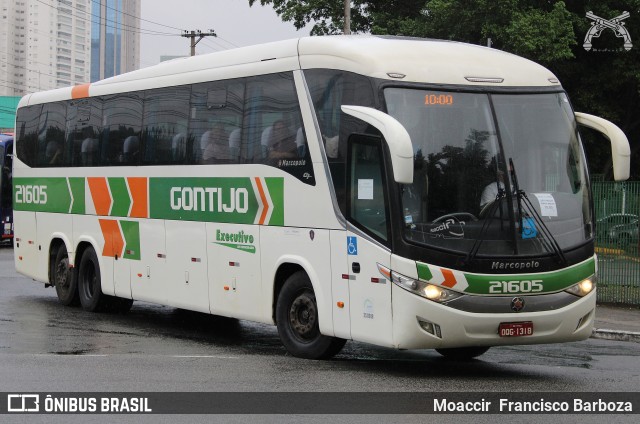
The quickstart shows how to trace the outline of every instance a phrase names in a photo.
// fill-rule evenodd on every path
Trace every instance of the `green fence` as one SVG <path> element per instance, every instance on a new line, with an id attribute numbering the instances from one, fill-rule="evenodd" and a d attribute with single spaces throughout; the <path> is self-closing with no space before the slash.
<path id="1" fill-rule="evenodd" d="M 639 245 L 640 181 L 623 182 L 619 183 L 613 182 L 596 181 L 592 183 L 596 224 L 596 251 L 598 255 L 598 302 L 607 303 L 617 303 L 629 305 L 640 305 L 640 268 Z"/>

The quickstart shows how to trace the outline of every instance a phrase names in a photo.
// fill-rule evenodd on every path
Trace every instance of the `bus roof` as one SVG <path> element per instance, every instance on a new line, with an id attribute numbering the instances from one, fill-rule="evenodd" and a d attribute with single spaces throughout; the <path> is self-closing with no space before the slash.
<path id="1" fill-rule="evenodd" d="M 232 49 L 208 54 L 176 59 L 93 83 L 81 89 L 68 87 L 25 96 L 18 106 L 83 97 L 154 88 L 302 69 L 322 68 L 339 69 L 372 77 L 407 82 L 422 82 L 435 84 L 452 85 L 508 87 L 547 87 L 560 85 L 557 79 L 549 70 L 527 59 L 495 49 L 458 42 L 415 38 L 366 35 L 307 37 Z"/>

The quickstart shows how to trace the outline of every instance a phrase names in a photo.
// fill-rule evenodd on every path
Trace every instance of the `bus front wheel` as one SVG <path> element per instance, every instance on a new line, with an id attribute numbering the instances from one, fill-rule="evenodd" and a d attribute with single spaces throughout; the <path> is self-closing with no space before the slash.
<path id="1" fill-rule="evenodd" d="M 79 305 L 79 298 L 77 284 L 76 273 L 69 266 L 69 259 L 67 250 L 65 245 L 63 243 L 58 249 L 56 255 L 53 270 L 53 284 L 55 288 L 58 299 L 64 306 Z"/>
<path id="2" fill-rule="evenodd" d="M 319 325 L 318 310 L 314 292 L 310 281 L 306 273 L 299 271 L 290 276 L 285 282 L 279 294 L 276 306 L 276 316 L 277 328 L 282 342 L 288 352 L 297 357 L 309 359 L 327 359 L 338 353 L 344 345 L 346 340 L 320 334 Z"/>
<path id="3" fill-rule="evenodd" d="M 455 360 L 469 360 L 481 355 L 487 352 L 490 347 L 484 346 L 472 346 L 474 347 L 447 348 L 435 349 L 438 353 L 444 356 L 445 358 Z"/>

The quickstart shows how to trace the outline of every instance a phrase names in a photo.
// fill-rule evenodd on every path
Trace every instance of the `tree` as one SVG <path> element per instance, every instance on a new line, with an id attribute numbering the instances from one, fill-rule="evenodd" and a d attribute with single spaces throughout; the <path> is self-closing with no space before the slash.
<path id="1" fill-rule="evenodd" d="M 599 115 L 619 125 L 629 138 L 632 149 L 632 178 L 640 178 L 640 167 L 636 165 L 640 159 L 640 41 L 627 52 L 623 47 L 623 41 L 610 30 L 605 30 L 598 39 L 593 38 L 593 49 L 587 52 L 582 44 L 592 22 L 584 16 L 589 10 L 608 20 L 628 10 L 631 16 L 623 22 L 637 41 L 640 36 L 640 0 L 617 1 L 613 0 L 594 1 L 584 0 L 557 1 L 537 0 L 352 0 L 352 33 L 388 34 L 446 39 L 485 45 L 490 37 L 493 47 L 531 59 L 547 67 L 557 75 L 571 98 L 575 110 Z M 341 34 L 343 25 L 343 0 L 260 0 L 261 5 L 271 4 L 284 21 L 291 21 L 299 29 L 312 22 L 311 35 Z M 611 163 L 608 143 L 585 131 L 585 143 L 590 166 L 594 173 L 611 175 Z M 249 0 L 251 5 L 258 0 Z"/>

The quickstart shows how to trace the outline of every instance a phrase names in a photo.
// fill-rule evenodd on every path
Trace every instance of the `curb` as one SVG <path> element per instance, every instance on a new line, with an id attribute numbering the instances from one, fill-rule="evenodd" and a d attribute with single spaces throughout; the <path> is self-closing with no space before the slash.
<path id="1" fill-rule="evenodd" d="M 611 340 L 620 341 L 627 341 L 640 343 L 640 332 L 625 331 L 606 329 L 594 329 L 592 333 L 591 338 Z"/>

